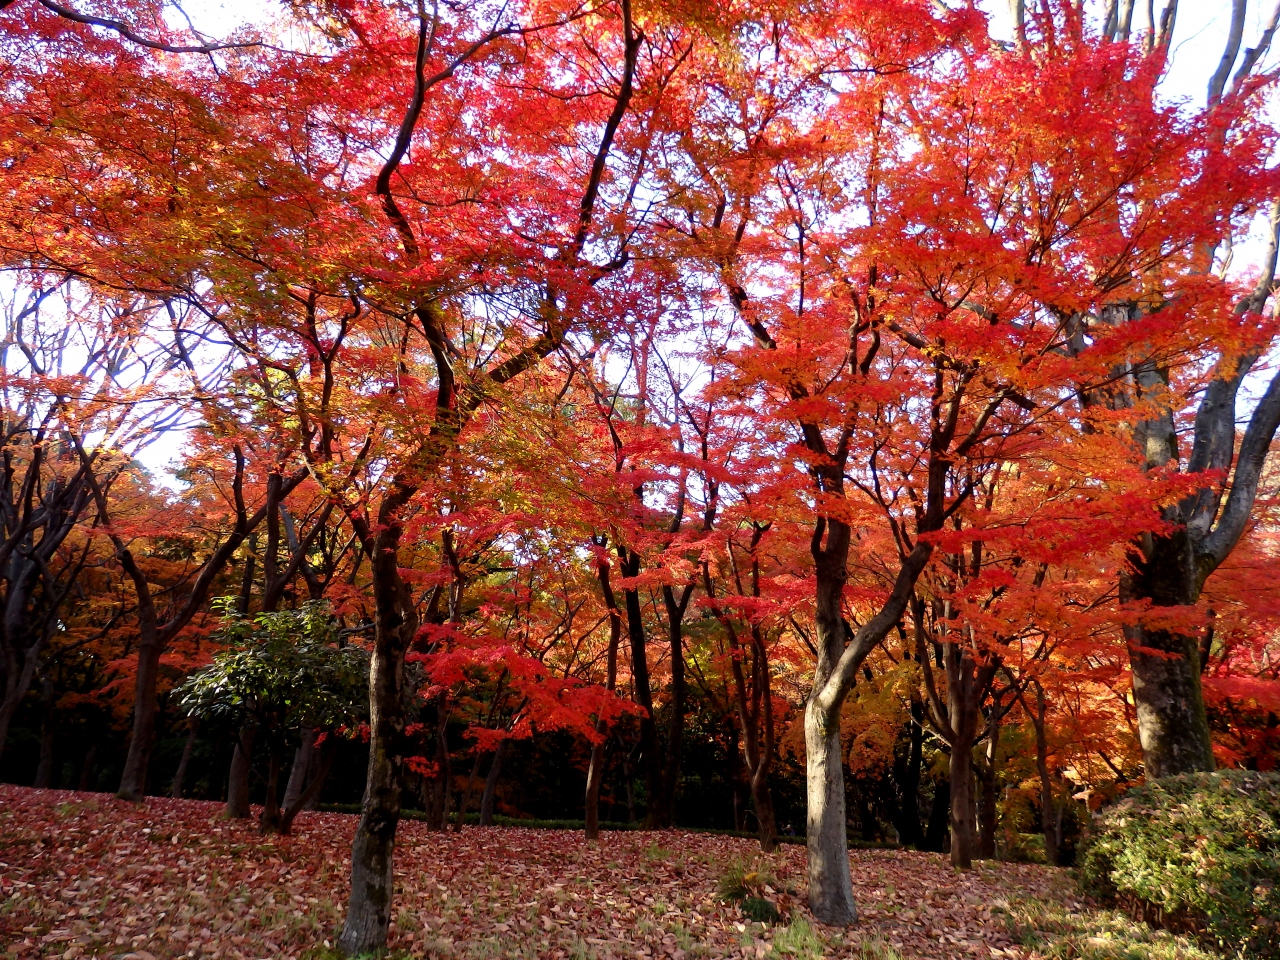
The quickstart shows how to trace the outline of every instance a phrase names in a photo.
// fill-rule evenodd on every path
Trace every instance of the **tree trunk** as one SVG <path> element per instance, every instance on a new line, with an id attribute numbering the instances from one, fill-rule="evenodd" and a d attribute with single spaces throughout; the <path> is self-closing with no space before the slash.
<path id="1" fill-rule="evenodd" d="M 54 712 L 53 706 L 54 698 L 54 688 L 52 678 L 47 672 L 41 678 L 41 731 L 38 762 L 33 787 L 47 790 L 53 786 L 55 733 Z"/>
<path id="2" fill-rule="evenodd" d="M 287 783 L 282 806 L 287 809 L 295 805 L 305 789 L 315 758 L 315 741 L 318 733 L 311 727 L 303 727 L 300 731 L 300 744 L 296 752 Z"/>
<path id="3" fill-rule="evenodd" d="M 1037 768 L 1040 784 L 1041 829 L 1044 840 L 1046 863 L 1050 866 L 1058 866 L 1060 860 L 1057 842 L 1057 832 L 1054 822 L 1053 809 L 1054 805 L 1052 784 L 1047 757 L 1048 752 L 1045 720 L 1046 708 L 1046 700 L 1042 687 L 1036 681 L 1037 701 L 1036 710 L 1032 715 L 1036 738 L 1036 754 Z"/>
<path id="4" fill-rule="evenodd" d="M 599 798 L 606 761 L 607 741 L 605 737 L 605 724 L 603 720 L 597 720 L 595 731 L 600 740 L 592 745 L 587 776 L 584 809 L 584 827 L 585 839 L 592 841 L 599 839 Z"/>
<path id="5" fill-rule="evenodd" d="M 7 740 L 7 734 L 14 714 L 29 692 L 40 664 L 40 653 L 44 645 L 44 636 L 28 648 L 19 668 L 17 654 L 6 650 L 6 666 L 4 696 L 0 704 L 0 756 L 3 756 Z"/>
<path id="6" fill-rule="evenodd" d="M 417 624 L 409 589 L 398 573 L 399 522 L 393 522 L 413 493 L 398 486 L 385 499 L 379 514 L 383 524 L 370 552 L 376 610 L 374 647 L 370 667 L 370 750 L 362 812 L 352 845 L 350 901 L 337 948 L 350 957 L 385 949 L 393 895 L 393 847 L 400 814 L 405 722 L 402 694 L 404 683 L 404 658 L 410 639 L 416 634 Z"/>
<path id="7" fill-rule="evenodd" d="M 973 841 L 974 782 L 972 759 L 972 741 L 952 744 L 949 768 L 951 847 L 950 858 L 952 865 L 962 869 L 968 869 L 972 867 Z"/>
<path id="8" fill-rule="evenodd" d="M 643 710 L 640 720 L 640 759 L 646 787 L 646 825 L 652 825 L 655 809 L 662 789 L 660 760 L 658 756 L 656 728 L 647 656 L 647 640 L 644 628 L 642 608 L 637 588 L 627 588 L 624 593 L 631 658 L 633 697 Z M 627 577 L 637 577 L 640 571 L 640 556 L 635 552 L 619 546 L 618 552 L 622 560 L 621 572 Z"/>
<path id="9" fill-rule="evenodd" d="M 142 638 L 138 650 L 138 661 L 134 695 L 135 699 L 132 730 L 125 764 L 117 796 L 121 799 L 137 802 L 145 796 L 148 767 L 155 734 L 155 721 L 158 708 L 157 699 L 158 666 L 164 648 L 155 629 L 155 616 L 153 608 L 150 612 L 151 628 L 141 630 Z M 140 621 L 144 616 L 143 610 L 139 610 Z"/>
<path id="10" fill-rule="evenodd" d="M 228 818 L 247 819 L 251 816 L 249 797 L 249 781 L 252 764 L 252 752 L 257 730 L 255 726 L 246 726 L 241 731 L 234 748 L 228 781 L 227 800 L 224 813 Z"/>
<path id="11" fill-rule="evenodd" d="M 998 822 L 998 796 L 997 779 L 989 763 L 982 763 L 977 768 L 980 791 L 978 799 L 977 834 L 976 857 L 980 860 L 996 859 L 996 833 Z"/>
<path id="12" fill-rule="evenodd" d="M 597 722 L 595 728 L 599 740 L 593 745 L 588 770 L 584 815 L 586 840 L 597 840 L 599 836 L 599 797 L 605 770 L 607 743 L 605 736 L 608 728 L 601 717 Z M 600 552 L 597 557 L 597 577 L 609 617 L 610 628 L 607 658 L 606 689 L 611 693 L 616 690 L 617 667 L 622 625 L 621 616 L 610 581 L 610 567 L 606 555 L 603 551 L 604 543 L 599 541 Z M 495 755 L 495 764 L 500 759 Z"/>
<path id="13" fill-rule="evenodd" d="M 263 807 L 259 821 L 259 831 L 264 834 L 281 832 L 281 808 L 279 802 L 279 785 L 281 764 L 278 747 L 273 738 L 268 739 L 268 775 Z"/>
<path id="14" fill-rule="evenodd" d="M 931 807 L 929 820 L 921 848 L 931 852 L 943 852 L 948 834 L 949 819 L 951 803 L 949 780 L 940 780 L 935 783 L 934 799 Z"/>
<path id="15" fill-rule="evenodd" d="M 775 811 L 772 799 L 772 795 L 767 779 L 768 765 L 762 765 L 757 773 L 751 777 L 750 784 L 753 804 L 756 812 L 759 838 L 762 853 L 773 853 L 777 848 L 777 828 Z"/>
<path id="16" fill-rule="evenodd" d="M 804 722 L 806 744 L 807 840 L 810 910 L 818 921 L 835 926 L 848 926 L 857 920 L 848 855 L 843 756 L 840 733 L 840 711 L 852 680 L 840 685 L 834 673 L 845 649 L 847 626 L 841 611 L 851 529 L 840 520 L 818 519 L 811 548 L 816 563 L 815 620 L 818 657 L 812 691 L 806 703 Z M 826 548 L 820 546 L 824 529 L 826 533 Z M 827 689 L 834 681 L 837 689 Z"/>
<path id="17" fill-rule="evenodd" d="M 909 725 L 909 743 L 906 757 L 895 765 L 895 779 L 898 792 L 898 808 L 895 826 L 898 831 L 900 843 L 905 847 L 920 848 L 923 839 L 919 802 L 919 792 L 922 764 L 924 706 L 916 690 L 912 688 L 911 721 Z"/>
<path id="18" fill-rule="evenodd" d="M 497 785 L 499 781 L 504 758 L 509 748 L 509 739 L 502 739 L 496 747 L 487 775 L 481 804 L 480 821 L 481 826 L 492 826 L 495 807 Z"/>
<path id="19" fill-rule="evenodd" d="M 182 799 L 185 781 L 199 728 L 199 717 L 192 716 L 189 720 L 189 729 L 183 752 L 172 784 L 171 795 L 172 799 Z"/>
<path id="20" fill-rule="evenodd" d="M 467 779 L 465 788 L 460 799 L 458 815 L 454 825 L 455 832 L 460 832 L 469 809 L 475 781 L 478 775 L 483 756 L 480 752 L 477 752 Z"/>
<path id="21" fill-rule="evenodd" d="M 659 794 L 656 798 L 650 821 L 652 827 L 660 829 L 670 828 L 674 820 L 674 810 L 679 783 L 687 695 L 683 649 L 683 635 L 682 624 L 694 587 L 688 583 L 678 595 L 672 586 L 664 586 L 662 590 L 668 622 L 672 699 L 665 762 L 661 772 Z"/>
<path id="22" fill-rule="evenodd" d="M 810 909 L 817 921 L 834 926 L 844 926 L 857 922 L 857 911 L 853 895 L 848 853 L 843 765 L 838 709 L 833 716 L 825 711 L 811 697 L 805 712 L 807 802 L 807 841 Z"/>
<path id="23" fill-rule="evenodd" d="M 90 744 L 84 758 L 76 789 L 81 792 L 86 792 L 91 788 L 98 745 L 95 741 Z"/>
<path id="24" fill-rule="evenodd" d="M 714 601 L 715 593 L 708 563 L 704 561 L 702 568 L 705 591 L 713 613 L 720 621 L 728 638 L 737 723 L 731 745 L 732 781 L 734 785 L 734 826 L 739 829 L 737 749 L 740 741 L 747 774 L 747 783 L 756 813 L 758 834 L 763 853 L 772 853 L 777 847 L 777 826 L 768 778 L 774 751 L 774 738 L 771 687 L 767 648 L 758 622 L 753 621 L 749 627 L 751 674 L 750 691 L 747 684 L 743 663 L 747 656 L 734 623 Z M 752 597 L 760 597 L 759 563 L 756 551 L 768 525 L 755 525 L 750 546 Z M 729 557 L 732 566 L 735 558 L 730 546 Z"/>
<path id="25" fill-rule="evenodd" d="M 319 796 L 337 753 L 336 745 L 330 745 L 328 749 L 320 748 L 313 752 L 313 760 L 318 757 L 318 762 L 310 765 L 316 768 L 315 776 L 301 793 L 291 803 L 286 804 L 281 814 L 279 832 L 285 835 L 290 834 L 295 817 L 304 809 L 312 809 Z"/>
<path id="26" fill-rule="evenodd" d="M 988 721 L 986 752 L 984 760 L 978 767 L 981 789 L 978 814 L 978 836 L 977 855 L 979 859 L 989 860 L 996 858 L 996 835 L 998 816 L 998 753 L 1001 711 L 998 700 L 993 700 Z"/>
<path id="27" fill-rule="evenodd" d="M 1213 771 L 1215 764 L 1201 684 L 1198 639 L 1170 631 L 1134 625 L 1126 629 L 1139 734 L 1148 779 L 1156 779 L 1188 772 Z M 1154 607 L 1193 606 L 1199 597 L 1199 576 L 1190 539 L 1184 530 L 1167 537 L 1152 537 L 1150 549 L 1139 561 L 1133 574 L 1122 577 L 1121 598 L 1122 602 L 1149 601 Z"/>

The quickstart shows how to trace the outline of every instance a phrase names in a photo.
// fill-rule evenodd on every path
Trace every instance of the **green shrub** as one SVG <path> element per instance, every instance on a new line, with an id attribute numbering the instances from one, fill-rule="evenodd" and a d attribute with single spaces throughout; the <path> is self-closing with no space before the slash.
<path id="1" fill-rule="evenodd" d="M 1085 891 L 1099 900 L 1118 903 L 1169 926 L 1193 928 L 1237 957 L 1280 958 L 1280 775 L 1241 771 L 1221 771 L 1210 774 L 1190 774 L 1160 780 L 1133 790 L 1100 817 L 1084 855 L 1080 875 Z"/>

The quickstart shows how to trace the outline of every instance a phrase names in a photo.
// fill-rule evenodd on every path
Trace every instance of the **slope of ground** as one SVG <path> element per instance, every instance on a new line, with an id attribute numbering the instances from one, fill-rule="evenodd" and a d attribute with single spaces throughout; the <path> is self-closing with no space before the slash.
<path id="1" fill-rule="evenodd" d="M 598 844 L 587 844 L 578 833 L 496 827 L 441 834 L 407 821 L 401 825 L 396 858 L 397 896 L 390 947 L 401 955 L 476 958 L 648 958 L 834 956 L 881 958 L 1031 957 L 1008 933 L 1007 904 L 1030 897 L 1075 907 L 1063 876 L 1039 866 L 994 864 L 958 874 L 940 856 L 898 851 L 854 851 L 850 859 L 863 922 L 848 933 L 809 928 L 803 917 L 804 850 L 796 845 L 764 858 L 751 841 L 675 831 L 610 833 Z M 349 844 L 356 818 L 348 814 L 303 813 L 290 837 L 260 838 L 252 822 L 224 820 L 219 804 L 151 798 L 139 806 L 101 795 L 0 786 L 0 940 L 13 958 L 120 959 L 318 957 L 337 926 L 346 892 Z M 772 928 L 752 921 L 717 896 L 717 884 L 735 865 L 758 874 L 792 919 Z"/>

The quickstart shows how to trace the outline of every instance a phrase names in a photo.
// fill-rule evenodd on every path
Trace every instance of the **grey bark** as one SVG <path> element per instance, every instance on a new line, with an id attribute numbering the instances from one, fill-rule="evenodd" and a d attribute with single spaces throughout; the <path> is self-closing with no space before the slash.
<path id="1" fill-rule="evenodd" d="M 295 804 L 303 792 L 314 763 L 316 750 L 315 743 L 317 732 L 313 727 L 303 727 L 300 732 L 300 742 L 293 761 L 282 804 L 286 809 Z"/>
<path id="2" fill-rule="evenodd" d="M 171 790 L 171 798 L 176 799 L 182 799 L 186 777 L 199 729 L 199 719 L 193 716 L 189 720 L 188 734 L 177 770 L 176 770 Z"/>
<path id="3" fill-rule="evenodd" d="M 227 817 L 237 819 L 248 819 L 251 815 L 249 796 L 249 781 L 252 763 L 253 744 L 256 738 L 256 727 L 248 726 L 240 731 L 235 744 L 228 780 L 227 800 L 224 812 Z"/>
<path id="4" fill-rule="evenodd" d="M 481 826 L 492 826 L 494 816 L 496 800 L 496 792 L 505 756 L 509 750 L 509 739 L 504 738 L 497 745 L 486 776 L 485 786 L 482 798 L 479 822 Z"/>

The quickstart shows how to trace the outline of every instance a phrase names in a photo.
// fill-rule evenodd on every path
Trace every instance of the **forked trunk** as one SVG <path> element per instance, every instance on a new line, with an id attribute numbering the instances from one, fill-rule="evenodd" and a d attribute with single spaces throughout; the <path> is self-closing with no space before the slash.
<path id="1" fill-rule="evenodd" d="M 313 727 L 303 727 L 300 732 L 300 744 L 295 754 L 282 805 L 286 809 L 293 805 L 302 794 L 314 763 L 316 732 Z"/>
<path id="2" fill-rule="evenodd" d="M 640 761 L 646 785 L 646 825 L 651 826 L 660 804 L 662 766 L 658 751 L 656 724 L 653 712 L 653 704 L 647 656 L 647 640 L 643 619 L 643 613 L 638 590 L 630 588 L 623 591 L 631 656 L 633 697 L 643 711 L 640 720 Z M 618 551 L 622 562 L 621 571 L 625 577 L 636 577 L 640 571 L 640 558 L 637 552 L 620 547 Z"/>
<path id="3" fill-rule="evenodd" d="M 804 723 L 806 743 L 807 817 L 807 844 L 810 911 L 819 922 L 835 926 L 844 926 L 857 922 L 857 911 L 852 889 L 847 840 L 843 763 L 838 710 L 831 717 L 811 698 L 806 707 Z"/>
<path id="4" fill-rule="evenodd" d="M 319 796 L 336 756 L 337 751 L 332 744 L 328 749 L 320 748 L 313 753 L 313 757 L 319 754 L 319 764 L 311 764 L 317 768 L 314 778 L 298 796 L 284 806 L 280 816 L 279 832 L 286 835 L 290 833 L 296 816 L 304 809 L 310 809 Z"/>
<path id="5" fill-rule="evenodd" d="M 1196 638 L 1168 630 L 1149 629 L 1136 625 L 1126 629 L 1139 734 L 1148 779 L 1158 779 L 1172 775 L 1216 769 L 1201 683 L 1199 646 Z M 1149 554 L 1140 561 L 1133 575 L 1121 579 L 1121 601 L 1148 601 L 1155 607 L 1190 606 L 1196 603 L 1200 593 L 1194 550 L 1184 530 L 1169 537 L 1153 537 Z"/>

